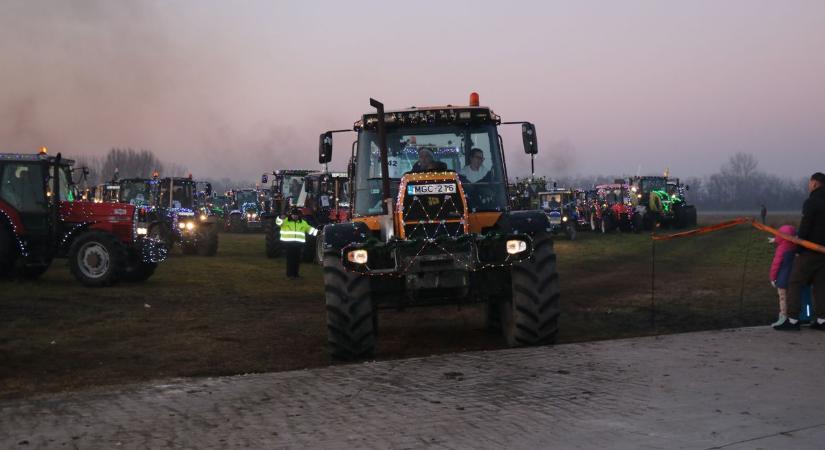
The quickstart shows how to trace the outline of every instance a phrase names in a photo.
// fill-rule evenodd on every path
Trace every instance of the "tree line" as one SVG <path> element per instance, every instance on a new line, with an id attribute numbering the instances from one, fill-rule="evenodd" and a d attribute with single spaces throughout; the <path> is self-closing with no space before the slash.
<path id="1" fill-rule="evenodd" d="M 184 176 L 188 174 L 186 167 L 175 163 L 163 162 L 150 150 L 143 149 L 137 150 L 130 148 L 112 148 L 102 157 L 93 157 L 82 155 L 76 158 L 75 167 L 83 167 L 87 168 L 86 182 L 90 185 L 95 185 L 109 181 L 115 178 L 149 178 L 156 171 L 163 176 Z"/>

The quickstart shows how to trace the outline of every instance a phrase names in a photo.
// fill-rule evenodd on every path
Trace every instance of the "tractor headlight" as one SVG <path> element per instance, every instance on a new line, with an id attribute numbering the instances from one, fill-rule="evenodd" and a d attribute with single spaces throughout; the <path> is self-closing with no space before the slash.
<path id="1" fill-rule="evenodd" d="M 181 230 L 185 228 L 186 227 L 185 223 L 181 222 L 179 222 L 178 225 L 179 229 L 181 229 Z"/>
<path id="2" fill-rule="evenodd" d="M 563 222 L 567 222 L 568 221 L 568 217 L 567 216 L 563 216 L 562 220 Z"/>
<path id="3" fill-rule="evenodd" d="M 136 234 L 139 235 L 147 235 L 148 233 L 148 229 L 145 227 L 137 227 L 136 230 Z"/>
<path id="4" fill-rule="evenodd" d="M 641 199 L 642 197 L 642 195 L 641 194 L 637 194 L 637 198 Z"/>
<path id="5" fill-rule="evenodd" d="M 631 191 L 635 193 L 636 191 L 637 193 L 637 189 L 634 185 L 632 188 L 631 186 Z"/>
<path id="6" fill-rule="evenodd" d="M 527 248 L 527 242 L 520 240 L 514 239 L 506 241 L 506 247 L 507 253 L 512 255 L 517 254 L 526 250 Z"/>
<path id="7" fill-rule="evenodd" d="M 200 220 L 202 221 L 206 221 L 207 219 L 207 215 L 203 214 L 200 215 Z"/>
<path id="8" fill-rule="evenodd" d="M 354 250 L 347 253 L 347 257 L 348 261 L 353 263 L 360 264 L 365 264 L 368 260 L 368 251 L 361 249 L 359 250 Z"/>
<path id="9" fill-rule="evenodd" d="M 252 217 L 253 219 L 257 217 L 257 213 L 252 213 L 251 215 L 251 219 Z"/>
<path id="10" fill-rule="evenodd" d="M 195 227 L 195 226 L 194 222 L 187 222 L 185 226 L 186 226 L 186 229 L 190 231 L 194 229 Z"/>

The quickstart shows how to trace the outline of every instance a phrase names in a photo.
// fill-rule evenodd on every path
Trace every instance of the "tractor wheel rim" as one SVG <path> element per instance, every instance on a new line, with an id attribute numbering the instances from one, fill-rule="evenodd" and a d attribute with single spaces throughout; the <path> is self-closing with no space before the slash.
<path id="1" fill-rule="evenodd" d="M 110 264 L 110 258 L 109 251 L 101 244 L 97 242 L 89 242 L 82 246 L 78 254 L 78 264 L 82 273 L 87 277 L 96 279 L 102 277 L 108 272 Z"/>

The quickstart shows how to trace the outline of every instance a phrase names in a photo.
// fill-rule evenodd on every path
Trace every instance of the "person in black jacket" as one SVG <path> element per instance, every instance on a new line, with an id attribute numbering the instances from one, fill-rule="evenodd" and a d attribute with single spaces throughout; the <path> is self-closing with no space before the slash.
<path id="1" fill-rule="evenodd" d="M 825 330 L 825 254 L 800 247 L 794 262 L 788 285 L 787 310 L 789 318 L 773 327 L 779 330 L 798 330 L 802 290 L 808 284 L 813 284 L 813 299 L 814 313 L 811 320 L 811 329 Z M 811 176 L 808 186 L 810 195 L 803 205 L 803 214 L 798 231 L 799 238 L 821 245 L 825 245 L 825 174 L 818 172 Z"/>

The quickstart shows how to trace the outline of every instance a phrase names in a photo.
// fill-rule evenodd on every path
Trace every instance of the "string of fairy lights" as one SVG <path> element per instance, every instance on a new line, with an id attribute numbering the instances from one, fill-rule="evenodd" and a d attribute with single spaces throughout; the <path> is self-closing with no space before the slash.
<path id="1" fill-rule="evenodd" d="M 508 253 L 501 263 L 481 262 L 477 251 L 470 251 L 471 259 L 457 257 L 455 251 L 451 251 L 443 245 L 443 241 L 450 240 L 459 244 L 463 241 L 477 243 L 487 240 L 493 240 L 502 239 L 503 234 L 491 234 L 478 237 L 473 234 L 465 234 L 467 219 L 467 212 L 459 209 L 451 195 L 446 195 L 437 212 L 432 217 L 420 198 L 429 196 L 412 196 L 412 202 L 408 208 L 403 206 L 404 195 L 399 195 L 397 201 L 397 209 L 402 212 L 401 226 L 414 225 L 403 242 L 407 246 L 418 246 L 417 251 L 400 271 L 387 271 L 375 270 L 369 266 L 369 260 L 362 266 L 363 270 L 349 270 L 362 275 L 375 276 L 403 277 L 407 274 L 427 247 L 434 247 L 460 264 L 468 271 L 472 272 L 495 268 L 510 267 L 515 260 L 515 255 Z M 448 173 L 445 179 L 436 179 L 431 181 L 442 181 L 459 183 L 454 174 Z M 460 216 L 462 220 L 449 222 L 445 219 L 440 219 L 446 215 Z M 528 245 L 529 253 L 525 256 L 517 259 L 519 261 L 531 258 L 534 250 L 532 245 Z M 424 218 L 415 219 L 410 217 L 415 212 L 423 213 Z M 387 244 L 398 244 L 403 241 L 393 237 Z M 448 222 L 458 225 L 452 233 L 447 226 Z M 424 238 L 414 236 L 419 230 L 423 230 Z M 430 232 L 425 225 L 436 225 L 435 229 Z M 348 251 L 348 247 L 344 247 L 341 252 L 341 258 Z M 457 184 L 456 193 L 462 192 Z M 353 229 L 357 226 L 353 223 Z"/>

